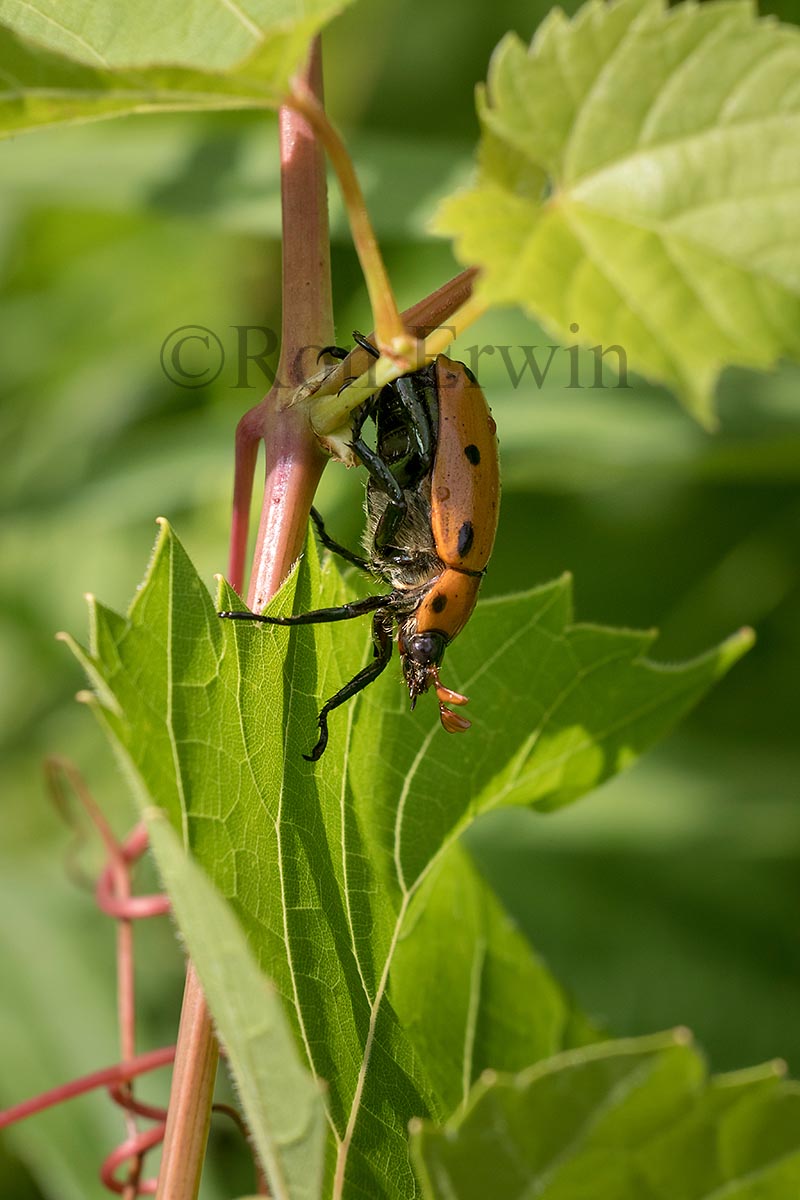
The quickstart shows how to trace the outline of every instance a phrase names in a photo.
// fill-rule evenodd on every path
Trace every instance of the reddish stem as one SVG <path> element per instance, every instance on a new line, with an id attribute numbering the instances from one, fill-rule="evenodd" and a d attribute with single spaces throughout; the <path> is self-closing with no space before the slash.
<path id="1" fill-rule="evenodd" d="M 282 180 L 283 239 L 283 299 L 281 356 L 275 385 L 261 403 L 243 417 L 237 432 L 234 507 L 231 541 L 232 584 L 240 591 L 246 547 L 248 510 L 258 440 L 265 440 L 266 480 L 258 539 L 249 590 L 250 605 L 260 609 L 279 587 L 303 547 L 311 501 L 326 461 L 303 410 L 284 407 L 293 389 L 309 374 L 308 349 L 327 345 L 333 338 L 325 167 L 324 156 L 310 128 L 298 113 L 283 108 L 279 115 Z M 198 1187 L 210 1115 L 217 1053 L 211 1018 L 197 977 L 190 963 L 187 974 L 158 1191 L 161 1200 L 194 1200 Z M 308 86 L 322 98 L 321 50 L 315 42 L 305 75 Z"/>
<path id="2" fill-rule="evenodd" d="M 219 1051 L 205 999 L 193 966 L 190 961 L 187 971 L 164 1138 L 162 1158 L 156 1195 L 163 1200 L 194 1200 L 198 1192 L 210 1120 L 211 1108 Z"/>
<path id="3" fill-rule="evenodd" d="M 266 397 L 240 420 L 236 437 L 236 468 L 230 562 L 232 587 L 242 591 L 251 492 L 258 442 L 265 441 L 265 490 L 247 601 L 252 609 L 261 610 L 280 585 L 304 546 L 310 504 L 327 460 L 311 430 L 305 410 L 285 407 L 292 393 L 316 368 L 316 352 L 332 342 L 334 334 L 331 295 L 325 156 L 311 128 L 294 109 L 282 108 L 279 115 L 283 225 L 281 354 L 275 384 Z M 321 53 L 315 45 L 307 71 L 307 85 L 322 99 Z"/>
<path id="4" fill-rule="evenodd" d="M 127 1200 L 136 1200 L 137 1195 L 153 1190 L 154 1181 L 141 1181 L 144 1155 L 163 1135 L 165 1110 L 140 1103 L 134 1098 L 131 1077 L 125 1070 L 129 1064 L 137 1061 L 135 1049 L 135 988 L 132 920 L 145 916 L 159 915 L 169 910 L 169 901 L 162 895 L 133 898 L 131 894 L 131 867 L 148 846 L 145 826 L 138 826 L 123 844 L 119 843 L 102 811 L 95 802 L 79 771 L 68 760 L 55 756 L 46 761 L 46 776 L 52 795 L 66 817 L 69 813 L 65 783 L 69 785 L 98 832 L 105 846 L 107 863 L 96 886 L 96 896 L 99 907 L 117 920 L 117 965 L 118 1011 L 122 1061 L 117 1069 L 124 1074 L 110 1086 L 111 1098 L 124 1109 L 127 1136 L 123 1147 L 114 1151 L 101 1168 L 101 1177 Z M 70 1084 L 9 1111 L 5 1118 L 9 1121 L 70 1096 Z M 137 1116 L 157 1121 L 157 1129 L 142 1134 L 137 1127 Z M 128 1162 L 125 1180 L 117 1180 L 112 1173 L 124 1161 Z M 175 1052 L 170 1048 L 166 1054 L 172 1058 Z"/>
<path id="5" fill-rule="evenodd" d="M 125 1083 L 140 1075 L 172 1062 L 175 1054 L 175 1046 L 162 1048 L 139 1055 L 124 1063 L 101 1069 L 40 1094 L 33 1098 L 0 1112 L 0 1129 L 75 1097 L 96 1089 Z"/>

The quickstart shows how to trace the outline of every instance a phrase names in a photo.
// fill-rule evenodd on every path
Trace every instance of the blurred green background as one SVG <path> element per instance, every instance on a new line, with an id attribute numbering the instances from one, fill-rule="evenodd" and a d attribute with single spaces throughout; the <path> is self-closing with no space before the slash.
<path id="1" fill-rule="evenodd" d="M 279 327 L 279 213 L 274 119 L 229 116 L 146 118 L 39 134 L 0 145 L 0 436 L 3 444 L 0 615 L 2 742 L 0 1103 L 6 1104 L 116 1059 L 113 931 L 65 869 L 71 836 L 45 794 L 41 763 L 54 751 L 76 760 L 120 832 L 134 819 L 123 780 L 90 717 L 72 698 L 84 681 L 54 632 L 85 633 L 84 591 L 123 609 L 141 578 L 160 514 L 168 514 L 208 582 L 225 565 L 235 423 L 266 387 L 254 370 L 250 389 L 236 389 L 236 325 Z M 482 822 L 468 840 L 482 868 L 537 949 L 589 1013 L 622 1035 L 688 1023 L 720 1071 L 780 1055 L 800 1072 L 800 744 L 800 538 L 800 369 L 788 365 L 767 376 L 728 371 L 720 385 L 720 432 L 705 434 L 664 392 L 636 381 L 630 390 L 567 389 L 569 359 L 556 353 L 545 387 L 512 387 L 495 354 L 480 361 L 480 377 L 498 420 L 504 471 L 503 511 L 486 594 L 527 588 L 569 569 L 575 574 L 578 619 L 662 629 L 655 656 L 668 660 L 694 655 L 745 623 L 758 629 L 758 645 L 672 738 L 627 775 L 566 812 L 545 818 L 514 810 Z M 477 132 L 471 93 L 493 46 L 508 28 L 528 37 L 549 5 L 503 0 L 474 9 L 409 0 L 375 0 L 346 12 L 325 35 L 329 109 L 350 140 L 402 305 L 411 304 L 457 271 L 448 248 L 425 234 L 437 197 L 466 177 Z M 0 1197 L 95 1200 L 97 1159 L 121 1138 L 122 1122 L 103 1096 L 86 1098 L 10 1131 L 0 1145 Z M 172 932 L 163 920 L 138 929 L 140 1044 L 144 1049 L 173 1040 L 183 976 Z M 228 357 L 211 387 L 183 390 L 166 380 L 159 364 L 160 343 L 173 328 L 191 323 L 215 330 Z M 334 287 L 339 340 L 372 324 L 337 198 L 332 188 Z M 253 1184 L 237 1130 L 217 1117 L 203 1194 L 206 1200 L 247 1192 Z M 356 545 L 361 525 L 360 475 L 331 467 L 318 500 L 336 537 Z M 472 345 L 548 345 L 551 340 L 516 311 L 492 313 L 456 348 L 469 362 Z M 164 1099 L 164 1075 L 143 1085 L 145 1096 Z M 99 859 L 90 849 L 81 860 L 91 873 Z M 593 360 L 581 359 L 588 384 Z"/>

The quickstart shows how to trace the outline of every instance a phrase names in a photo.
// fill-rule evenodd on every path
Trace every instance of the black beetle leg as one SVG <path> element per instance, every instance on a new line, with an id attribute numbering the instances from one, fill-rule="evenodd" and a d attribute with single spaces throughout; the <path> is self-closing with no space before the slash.
<path id="1" fill-rule="evenodd" d="M 362 570 L 369 572 L 369 566 L 366 560 L 335 541 L 326 531 L 323 519 L 317 510 L 313 506 L 310 511 L 310 515 L 316 527 L 319 538 L 324 547 Z"/>
<path id="2" fill-rule="evenodd" d="M 391 504 L 404 511 L 406 507 L 406 502 L 402 487 L 385 461 L 358 436 L 348 445 L 356 452 L 366 468 L 371 478 L 382 492 L 387 495 Z"/>
<path id="3" fill-rule="evenodd" d="M 322 347 L 317 357 L 318 364 L 320 360 L 326 354 L 335 359 L 342 361 L 347 357 L 350 352 L 347 349 L 334 345 Z"/>
<path id="4" fill-rule="evenodd" d="M 427 473 L 433 461 L 434 449 L 434 435 L 429 413 L 419 398 L 417 381 L 411 376 L 402 376 L 394 381 L 394 387 L 408 414 L 411 429 L 417 446 L 422 474 Z"/>
<path id="5" fill-rule="evenodd" d="M 374 532 L 374 544 L 377 549 L 381 550 L 390 545 L 391 541 L 407 513 L 407 502 L 402 487 L 385 461 L 361 439 L 358 438 L 350 445 L 359 455 L 376 487 L 387 496 L 387 504 Z"/>
<path id="6" fill-rule="evenodd" d="M 216 614 L 222 618 L 237 620 L 247 620 L 267 624 L 283 626 L 295 626 L 309 624 L 334 622 L 356 618 L 384 607 L 389 597 L 385 595 L 377 595 L 363 598 L 341 606 L 320 609 L 288 616 L 268 616 L 247 611 L 223 611 Z"/>
<path id="7" fill-rule="evenodd" d="M 389 608 L 384 608 L 374 612 L 372 629 L 374 645 L 374 659 L 325 703 L 318 716 L 319 738 L 311 753 L 303 756 L 309 762 L 317 762 L 326 749 L 329 737 L 327 720 L 329 713 L 357 694 L 378 678 L 390 661 L 392 654 L 392 639 L 388 626 Z"/>
<path id="8" fill-rule="evenodd" d="M 380 358 L 380 353 L 376 347 L 361 333 L 354 330 L 352 334 L 353 338 L 357 345 L 372 355 L 376 359 Z"/>

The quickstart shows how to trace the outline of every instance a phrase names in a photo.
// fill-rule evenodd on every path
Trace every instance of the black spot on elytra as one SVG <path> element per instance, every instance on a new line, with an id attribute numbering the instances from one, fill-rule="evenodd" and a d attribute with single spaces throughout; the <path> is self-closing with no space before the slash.
<path id="1" fill-rule="evenodd" d="M 463 557 L 467 555 L 472 547 L 474 539 L 474 529 L 471 521 L 465 521 L 459 529 L 457 545 L 458 554 Z"/>
<path id="2" fill-rule="evenodd" d="M 464 453 L 468 460 L 473 465 L 478 465 L 481 460 L 481 456 L 479 448 L 474 444 L 469 444 L 464 449 Z"/>
<path id="3" fill-rule="evenodd" d="M 440 593 L 433 598 L 431 605 L 433 611 L 438 614 L 442 612 L 446 606 L 447 602 L 447 596 Z"/>

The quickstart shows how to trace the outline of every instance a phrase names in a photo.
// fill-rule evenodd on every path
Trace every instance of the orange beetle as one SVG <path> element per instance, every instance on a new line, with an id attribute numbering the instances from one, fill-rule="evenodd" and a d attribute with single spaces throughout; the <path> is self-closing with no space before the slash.
<path id="1" fill-rule="evenodd" d="M 327 701 L 319 715 L 319 739 L 307 759 L 316 762 L 328 744 L 328 714 L 375 680 L 390 662 L 395 624 L 402 670 L 414 707 L 419 696 L 433 686 L 438 697 L 442 726 L 450 733 L 466 730 L 471 723 L 447 705 L 464 706 L 468 698 L 443 686 L 438 673 L 447 646 L 462 631 L 473 610 L 497 530 L 500 488 L 496 428 L 479 385 L 465 365 L 440 356 L 428 366 L 395 380 L 357 411 L 351 445 L 369 472 L 366 497 L 365 557 L 358 556 L 330 538 L 317 511 L 310 510 L 323 544 L 346 560 L 391 585 L 392 591 L 336 607 L 283 617 L 268 617 L 248 612 L 222 612 L 219 616 L 280 625 L 294 625 L 338 621 L 373 613 L 374 660 Z M 362 438 L 362 428 L 369 417 L 376 426 L 375 448 Z M 370 343 L 356 334 L 358 343 L 378 355 Z M 347 352 L 329 348 L 340 357 Z"/>

